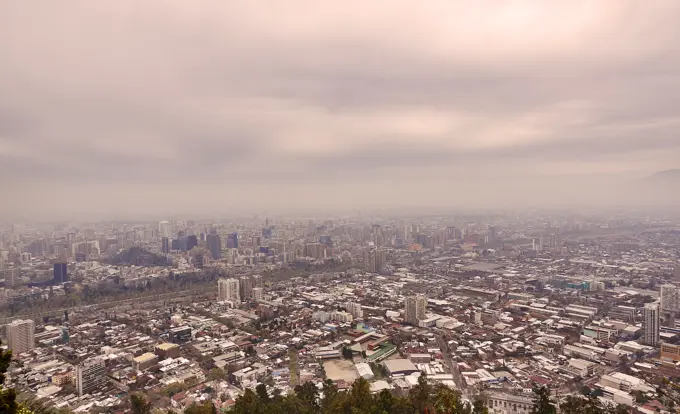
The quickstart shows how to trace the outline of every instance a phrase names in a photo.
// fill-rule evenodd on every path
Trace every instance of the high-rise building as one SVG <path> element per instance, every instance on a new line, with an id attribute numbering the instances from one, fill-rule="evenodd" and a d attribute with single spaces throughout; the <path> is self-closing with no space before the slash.
<path id="1" fill-rule="evenodd" d="M 254 287 L 252 290 L 252 296 L 253 300 L 257 302 L 261 302 L 263 299 L 263 289 L 260 287 Z"/>
<path id="2" fill-rule="evenodd" d="M 227 279 L 218 279 L 218 300 L 223 301 L 240 301 L 239 280 L 232 278 Z"/>
<path id="3" fill-rule="evenodd" d="M 68 268 L 67 263 L 55 263 L 53 266 L 53 280 L 55 284 L 65 283 L 69 281 L 68 272 Z"/>
<path id="4" fill-rule="evenodd" d="M 24 352 L 30 351 L 35 348 L 35 342 L 34 338 L 35 328 L 35 324 L 33 320 L 16 320 L 6 325 L 6 333 L 8 340 L 8 346 L 10 350 L 12 350 L 15 357 Z"/>
<path id="5" fill-rule="evenodd" d="M 168 254 L 170 251 L 170 241 L 169 237 L 162 237 L 161 244 L 161 252 L 164 254 Z"/>
<path id="6" fill-rule="evenodd" d="M 426 315 L 427 301 L 428 301 L 427 296 L 420 294 L 417 295 L 406 297 L 405 302 L 405 311 L 404 322 L 414 325 L 418 325 L 418 321 L 425 319 Z"/>
<path id="7" fill-rule="evenodd" d="M 246 301 L 252 298 L 252 292 L 253 286 L 251 278 L 248 276 L 241 276 L 239 282 L 239 286 L 240 298 L 245 301 Z"/>
<path id="8" fill-rule="evenodd" d="M 378 273 L 384 268 L 386 260 L 386 253 L 384 249 L 376 248 L 370 248 L 364 251 L 364 256 L 365 268 L 367 272 L 372 273 Z"/>
<path id="9" fill-rule="evenodd" d="M 497 239 L 497 230 L 496 226 L 489 226 L 488 229 L 488 236 L 489 242 L 495 242 Z"/>
<path id="10" fill-rule="evenodd" d="M 643 341 L 644 343 L 651 346 L 655 346 L 659 343 L 660 333 L 660 324 L 659 305 L 655 303 L 645 304 L 644 311 L 643 330 L 644 328 Z"/>
<path id="11" fill-rule="evenodd" d="M 232 249 L 230 248 L 238 249 L 239 245 L 238 238 L 238 233 L 235 232 L 228 235 L 227 236 L 226 247 Z"/>
<path id="12" fill-rule="evenodd" d="M 207 245 L 208 250 L 210 250 L 213 260 L 220 260 L 222 256 L 221 252 L 222 248 L 221 239 L 218 234 L 208 234 L 206 239 Z"/>
<path id="13" fill-rule="evenodd" d="M 186 250 L 189 251 L 198 246 L 198 239 L 196 235 L 188 235 L 186 241 Z"/>
<path id="14" fill-rule="evenodd" d="M 106 368 L 104 360 L 101 357 L 97 356 L 84 361 L 76 367 L 76 384 L 79 395 L 82 396 L 102 389 L 106 384 Z"/>
<path id="15" fill-rule="evenodd" d="M 0 271 L 0 273 L 5 282 L 5 287 L 12 287 L 17 286 L 21 284 L 21 272 L 20 268 L 7 268 Z"/>
<path id="16" fill-rule="evenodd" d="M 262 276 L 260 275 L 255 275 L 252 277 L 253 281 L 253 287 L 256 288 L 261 288 L 263 287 Z"/>
<path id="17" fill-rule="evenodd" d="M 346 311 L 347 312 L 351 314 L 353 318 L 358 319 L 356 318 L 361 318 L 363 317 L 363 313 L 362 309 L 361 304 L 352 302 L 348 302 L 345 307 Z"/>
<path id="18" fill-rule="evenodd" d="M 158 232 L 161 237 L 168 237 L 168 239 L 171 235 L 172 230 L 172 226 L 170 222 L 163 220 L 158 223 Z"/>

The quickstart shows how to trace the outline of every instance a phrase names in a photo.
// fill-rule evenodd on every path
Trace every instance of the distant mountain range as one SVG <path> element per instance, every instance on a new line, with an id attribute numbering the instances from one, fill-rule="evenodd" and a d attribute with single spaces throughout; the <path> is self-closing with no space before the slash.
<path id="1" fill-rule="evenodd" d="M 668 170 L 660 171 L 649 177 L 648 179 L 654 182 L 661 183 L 680 183 L 680 169 L 670 169 Z"/>

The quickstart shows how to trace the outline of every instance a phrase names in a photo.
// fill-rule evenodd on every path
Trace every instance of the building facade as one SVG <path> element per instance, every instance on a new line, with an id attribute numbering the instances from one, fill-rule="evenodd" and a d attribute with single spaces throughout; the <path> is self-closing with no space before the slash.
<path id="1" fill-rule="evenodd" d="M 106 375 L 106 368 L 104 360 L 98 356 L 84 361 L 76 367 L 76 384 L 79 395 L 82 396 L 100 390 L 107 384 Z"/>
<path id="2" fill-rule="evenodd" d="M 6 332 L 8 340 L 8 346 L 15 356 L 24 352 L 30 351 L 35 348 L 35 323 L 31 320 L 16 320 L 6 325 L 7 330 Z"/>
<path id="3" fill-rule="evenodd" d="M 644 330 L 643 339 L 644 343 L 651 346 L 655 346 L 659 344 L 660 328 L 660 324 L 659 305 L 655 303 L 645 305 L 644 311 L 644 320 L 643 326 Z"/>

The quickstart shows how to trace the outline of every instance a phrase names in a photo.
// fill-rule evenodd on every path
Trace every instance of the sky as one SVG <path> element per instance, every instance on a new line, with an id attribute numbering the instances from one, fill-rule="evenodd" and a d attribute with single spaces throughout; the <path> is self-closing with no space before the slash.
<path id="1" fill-rule="evenodd" d="M 673 201 L 679 192 L 665 186 L 650 194 L 645 179 L 658 171 L 680 168 L 680 2 L 676 0 L 621 0 L 321 1 L 317 0 L 229 1 L 0 1 L 0 195 L 0 217 L 45 217 L 89 214 L 116 215 L 226 212 L 251 209 L 477 206 L 481 207 L 644 204 Z"/>

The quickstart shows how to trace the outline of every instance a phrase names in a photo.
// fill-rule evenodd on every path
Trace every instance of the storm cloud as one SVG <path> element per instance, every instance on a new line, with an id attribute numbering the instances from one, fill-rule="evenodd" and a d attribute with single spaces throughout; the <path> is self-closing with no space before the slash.
<path id="1" fill-rule="evenodd" d="M 579 205 L 653 204 L 654 200 L 622 185 L 680 165 L 680 2 L 669 0 L 651 2 L 627 1 L 353 1 L 336 2 L 289 0 L 268 2 L 238 1 L 53 2 L 27 1 L 0 3 L 0 188 L 4 196 L 0 214 L 47 217 L 54 214 L 214 213 L 232 209 L 329 208 L 472 205 L 491 207 L 520 204 Z"/>

